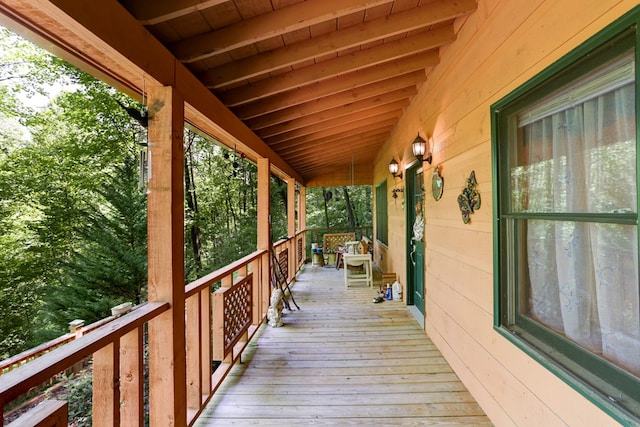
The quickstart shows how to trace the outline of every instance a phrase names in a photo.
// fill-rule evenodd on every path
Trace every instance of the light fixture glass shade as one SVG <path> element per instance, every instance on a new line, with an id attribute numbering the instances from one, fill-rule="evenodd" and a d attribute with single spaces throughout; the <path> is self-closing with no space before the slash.
<path id="1" fill-rule="evenodd" d="M 389 172 L 395 177 L 397 174 L 399 169 L 399 165 L 395 159 L 394 157 L 389 164 Z"/>
<path id="2" fill-rule="evenodd" d="M 426 150 L 426 141 L 418 134 L 417 136 L 412 143 L 412 151 L 414 155 L 421 163 Z"/>

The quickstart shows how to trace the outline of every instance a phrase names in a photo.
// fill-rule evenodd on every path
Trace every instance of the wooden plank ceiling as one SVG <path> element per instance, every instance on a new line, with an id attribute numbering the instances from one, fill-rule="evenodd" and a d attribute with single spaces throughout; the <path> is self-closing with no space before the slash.
<path id="1" fill-rule="evenodd" d="M 121 4 L 186 66 L 235 114 L 306 180 L 337 170 L 371 169 L 376 154 L 431 68 L 439 61 L 438 49 L 455 40 L 454 21 L 476 10 L 476 0 L 153 0 L 120 0 Z"/>

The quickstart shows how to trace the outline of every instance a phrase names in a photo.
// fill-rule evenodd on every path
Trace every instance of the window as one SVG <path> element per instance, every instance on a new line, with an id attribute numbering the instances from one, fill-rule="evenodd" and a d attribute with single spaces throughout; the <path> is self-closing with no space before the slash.
<path id="1" fill-rule="evenodd" d="M 388 233 L 387 210 L 387 182 L 385 180 L 376 186 L 376 239 L 381 243 L 388 246 Z"/>
<path id="2" fill-rule="evenodd" d="M 496 222 L 496 329 L 613 416 L 624 422 L 640 417 L 640 292 L 638 272 L 638 228 L 637 119 L 636 72 L 638 59 L 636 42 L 638 13 L 636 9 L 492 107 L 494 178 L 498 196 Z"/>

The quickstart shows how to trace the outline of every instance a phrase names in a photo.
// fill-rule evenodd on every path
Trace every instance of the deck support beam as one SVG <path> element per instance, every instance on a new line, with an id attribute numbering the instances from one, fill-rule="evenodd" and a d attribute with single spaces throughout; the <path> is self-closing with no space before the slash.
<path id="1" fill-rule="evenodd" d="M 150 402 L 149 413 L 151 426 L 186 426 L 187 419 L 186 410 L 185 302 L 184 265 L 184 199 L 183 178 L 184 156 L 183 136 L 184 126 L 184 103 L 178 92 L 171 87 L 151 87 L 149 91 L 150 120 L 148 130 L 151 171 L 148 186 L 148 302 L 167 301 L 172 308 L 149 322 L 149 394 Z"/>
<path id="2" fill-rule="evenodd" d="M 270 291 L 270 272 L 272 244 L 270 203 L 271 199 L 270 182 L 271 178 L 270 165 L 270 160 L 267 158 L 259 158 L 257 162 L 258 170 L 258 190 L 257 221 L 257 249 L 266 249 L 268 252 L 263 257 L 262 263 L 261 280 L 258 280 L 255 287 L 260 291 L 254 292 L 254 306 L 257 310 L 254 311 L 254 316 L 259 316 L 260 320 L 266 314 L 271 294 Z"/>
<path id="3" fill-rule="evenodd" d="M 297 259 L 297 249 L 296 228 L 296 194 L 295 192 L 296 182 L 294 178 L 289 178 L 287 181 L 287 235 L 290 239 L 287 244 L 288 250 L 288 275 L 287 279 L 290 280 L 294 278 L 296 273 Z"/>

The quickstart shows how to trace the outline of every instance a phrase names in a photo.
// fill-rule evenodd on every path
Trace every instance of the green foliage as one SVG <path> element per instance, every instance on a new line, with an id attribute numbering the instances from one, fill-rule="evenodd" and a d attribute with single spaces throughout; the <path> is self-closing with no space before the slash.
<path id="1" fill-rule="evenodd" d="M 348 186 L 350 187 L 308 188 L 306 201 L 307 209 L 307 214 L 306 218 L 307 228 L 329 228 L 333 227 L 338 228 L 346 228 L 362 226 L 370 226 L 372 223 L 372 186 Z M 350 223 L 347 202 L 347 197 L 345 197 L 345 191 L 346 193 L 354 215 L 353 224 Z M 331 196 L 327 195 L 330 191 Z"/>
<path id="2" fill-rule="evenodd" d="M 62 270 L 63 276 L 62 283 L 48 297 L 46 310 L 52 323 L 63 327 L 72 319 L 82 319 L 90 323 L 110 315 L 110 307 L 129 300 L 135 304 L 146 300 L 147 269 L 146 196 L 139 188 L 136 158 L 130 157 L 121 165 L 114 169 L 110 180 L 106 180 L 104 186 L 96 191 L 96 199 L 90 204 L 91 208 L 84 213 L 84 220 L 75 232 L 78 242 L 74 251 Z"/>
<path id="3" fill-rule="evenodd" d="M 68 403 L 68 411 L 69 425 L 76 427 L 92 427 L 92 400 L 93 394 L 92 381 L 93 379 L 92 370 L 87 369 L 72 377 L 66 379 L 64 387 L 65 391 L 64 396 Z"/>
<path id="4" fill-rule="evenodd" d="M 45 302 L 60 289 L 68 289 L 74 281 L 70 279 L 70 266 L 89 254 L 113 265 L 115 285 L 123 275 L 121 266 L 106 260 L 122 257 L 122 251 L 115 246 L 100 256 L 96 251 L 107 246 L 97 244 L 88 237 L 90 230 L 100 220 L 98 214 L 111 218 L 111 207 L 103 191 L 126 159 L 131 159 L 135 145 L 144 135 L 142 129 L 133 122 L 115 100 L 126 98 L 111 88 L 0 28 L 0 58 L 0 91 L 7 95 L 0 103 L 0 122 L 7 125 L 0 129 L 0 278 L 0 308 L 3 312 L 0 323 L 0 358 L 16 353 L 65 332 L 67 323 L 77 317 L 93 320 L 95 316 L 51 310 L 51 301 Z M 76 287 L 78 292 L 68 295 L 66 305 L 85 305 L 87 312 L 107 313 L 112 301 L 103 297 L 104 289 Z M 30 95 L 58 93 L 50 103 L 39 108 L 24 103 Z M 119 232 L 112 223 L 102 223 L 114 233 Z M 112 299 L 116 301 L 131 297 L 130 293 Z M 132 215 L 139 218 L 141 204 Z M 106 230 L 100 238 L 106 243 Z M 126 234 L 121 239 L 131 239 Z"/>
<path id="5" fill-rule="evenodd" d="M 186 136 L 187 145 L 185 151 L 188 164 L 187 174 L 192 174 L 193 178 L 191 186 L 185 195 L 187 199 L 185 217 L 185 254 L 187 269 L 186 282 L 191 281 L 255 251 L 257 239 L 256 226 L 257 198 L 257 167 L 237 153 L 231 152 L 197 134 L 190 132 Z M 197 236 L 198 242 L 194 245 L 194 226 L 198 231 Z M 195 251 L 199 250 L 199 261 Z"/>

